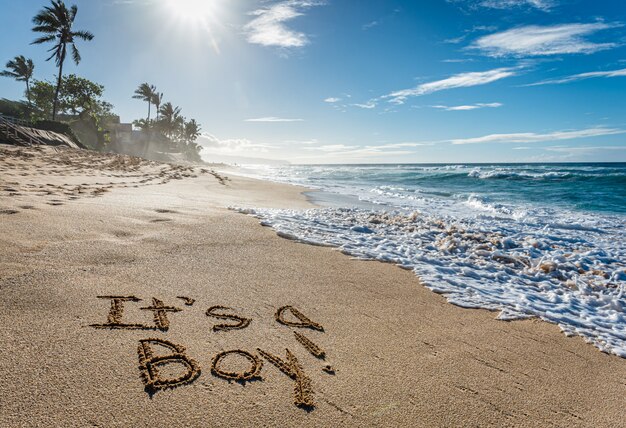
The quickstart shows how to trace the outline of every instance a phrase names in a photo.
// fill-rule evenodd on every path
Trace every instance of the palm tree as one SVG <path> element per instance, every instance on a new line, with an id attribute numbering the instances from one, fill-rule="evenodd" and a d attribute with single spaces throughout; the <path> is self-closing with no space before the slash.
<path id="1" fill-rule="evenodd" d="M 150 111 L 154 96 L 156 92 L 156 87 L 147 83 L 143 83 L 135 90 L 135 94 L 132 98 L 141 100 L 148 103 L 148 114 L 147 121 L 151 120 L 150 119 Z"/>
<path id="2" fill-rule="evenodd" d="M 201 132 L 201 126 L 197 123 L 195 119 L 192 119 L 188 122 L 184 123 L 183 139 L 185 142 L 192 143 L 199 137 Z"/>
<path id="3" fill-rule="evenodd" d="M 151 102 L 155 105 L 156 109 L 156 115 L 157 113 L 156 119 L 158 122 L 159 118 L 159 110 L 162 103 L 164 94 L 163 93 L 155 92 L 153 95 Z"/>
<path id="4" fill-rule="evenodd" d="M 0 76 L 13 78 L 18 81 L 24 81 L 26 84 L 26 92 L 28 103 L 31 104 L 30 91 L 30 80 L 32 77 L 34 70 L 34 64 L 32 60 L 28 59 L 22 55 L 20 56 L 16 56 L 14 59 L 7 62 L 5 71 L 0 72 Z"/>
<path id="5" fill-rule="evenodd" d="M 159 122 L 167 136 L 170 138 L 180 129 L 183 119 L 180 115 L 181 109 L 178 107 L 174 107 L 171 102 L 167 102 L 161 106 L 159 112 L 161 117 Z"/>
<path id="6" fill-rule="evenodd" d="M 51 0 L 51 6 L 45 7 L 32 19 L 35 25 L 32 30 L 44 34 L 43 36 L 35 40 L 30 44 L 41 44 L 49 42 L 55 43 L 49 51 L 53 53 L 47 60 L 54 58 L 57 66 L 59 70 L 53 107 L 52 120 L 56 119 L 59 94 L 61 86 L 64 62 L 66 58 L 68 45 L 71 45 L 73 61 L 78 65 L 81 60 L 80 54 L 75 44 L 75 38 L 89 41 L 93 39 L 94 35 L 87 31 L 73 31 L 72 26 L 77 14 L 77 6 L 73 5 L 69 10 L 62 0 Z"/>
<path id="7" fill-rule="evenodd" d="M 152 129 L 153 123 L 149 121 L 146 121 L 146 119 L 140 119 L 133 121 L 133 125 L 143 131 L 149 131 Z"/>

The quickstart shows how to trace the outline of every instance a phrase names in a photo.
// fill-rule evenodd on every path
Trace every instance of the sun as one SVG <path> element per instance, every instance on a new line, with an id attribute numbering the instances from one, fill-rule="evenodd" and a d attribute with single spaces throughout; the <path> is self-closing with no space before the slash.
<path id="1" fill-rule="evenodd" d="M 221 0 L 167 0 L 167 5 L 172 14 L 182 20 L 189 22 L 204 23 L 214 21 L 219 11 Z"/>

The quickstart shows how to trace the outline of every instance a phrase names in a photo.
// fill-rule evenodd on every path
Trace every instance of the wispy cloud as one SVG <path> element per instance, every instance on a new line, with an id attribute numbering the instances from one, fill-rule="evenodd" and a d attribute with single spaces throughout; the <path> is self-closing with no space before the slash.
<path id="1" fill-rule="evenodd" d="M 198 138 L 198 142 L 203 148 L 207 149 L 211 152 L 218 153 L 231 154 L 253 152 L 265 153 L 278 147 L 269 145 L 253 143 L 251 140 L 243 138 L 235 139 L 221 139 L 211 134 L 205 133 Z"/>
<path id="2" fill-rule="evenodd" d="M 503 103 L 479 103 L 467 105 L 448 106 L 442 105 L 434 105 L 431 107 L 438 109 L 442 109 L 448 111 L 466 111 L 479 109 L 484 108 L 497 108 L 503 106 Z"/>
<path id="3" fill-rule="evenodd" d="M 261 8 L 249 13 L 251 15 L 256 17 L 244 26 L 244 31 L 247 35 L 247 40 L 249 43 L 284 48 L 295 48 L 304 46 L 309 43 L 309 39 L 307 35 L 289 28 L 286 23 L 296 18 L 304 15 L 303 11 L 311 7 L 316 6 L 323 5 L 325 1 L 301 0 L 289 0 L 276 3 L 266 7 Z"/>
<path id="4" fill-rule="evenodd" d="M 417 146 L 428 145 L 421 143 L 400 143 L 396 144 L 392 144 L 375 146 L 371 145 L 367 146 L 355 146 L 340 144 L 324 145 L 304 148 L 313 153 L 323 154 L 325 160 L 339 157 L 344 158 L 348 155 L 353 162 L 356 159 L 365 159 L 375 157 L 384 157 L 388 156 L 414 154 L 413 150 L 402 150 L 402 148 L 413 148 Z M 314 158 L 320 158 L 317 154 Z"/>
<path id="5" fill-rule="evenodd" d="M 567 131 L 559 131 L 541 134 L 535 133 L 521 133 L 499 134 L 492 134 L 480 137 L 448 140 L 451 143 L 455 145 L 491 143 L 530 143 L 587 138 L 610 135 L 622 134 L 626 133 L 624 129 L 598 127 L 579 130 Z"/>
<path id="6" fill-rule="evenodd" d="M 551 146 L 544 149 L 548 151 L 570 153 L 584 153 L 598 151 L 626 151 L 626 146 L 571 146 Z"/>
<path id="7" fill-rule="evenodd" d="M 336 97 L 331 97 L 324 99 L 324 102 L 329 103 L 336 103 L 342 101 L 342 98 Z"/>
<path id="8" fill-rule="evenodd" d="M 556 6 L 557 2 L 553 0 L 484 0 L 479 3 L 480 6 L 497 9 L 506 9 L 524 7 L 530 7 L 538 9 L 544 11 L 548 11 Z"/>
<path id="9" fill-rule="evenodd" d="M 447 63 L 460 63 L 471 62 L 474 60 L 470 58 L 465 58 L 463 59 L 446 59 L 442 60 L 442 62 Z"/>
<path id="10" fill-rule="evenodd" d="M 453 3 L 468 9 L 473 10 L 484 8 L 497 9 L 537 9 L 546 12 L 550 11 L 559 4 L 560 0 L 446 0 L 450 3 Z"/>
<path id="11" fill-rule="evenodd" d="M 562 24 L 550 26 L 538 26 L 534 25 L 515 28 L 485 36 L 478 39 L 469 47 L 473 49 L 477 49 L 492 57 L 502 57 L 511 56 L 515 57 L 534 56 L 542 56 L 562 54 L 573 54 L 577 53 L 588 54 L 616 47 L 616 43 L 595 43 L 586 39 L 587 36 L 599 31 L 623 26 L 613 23 L 596 22 L 594 23 L 586 23 Z"/>
<path id="12" fill-rule="evenodd" d="M 284 142 L 285 144 L 294 145 L 315 145 L 320 143 L 317 139 L 311 139 L 309 140 L 285 140 Z"/>
<path id="13" fill-rule="evenodd" d="M 403 104 L 407 98 L 429 94 L 435 92 L 457 88 L 465 87 L 469 87 L 487 84 L 502 79 L 513 76 L 517 74 L 516 69 L 512 68 L 499 68 L 480 72 L 470 72 L 457 74 L 445 79 L 421 84 L 411 89 L 407 89 L 396 91 L 382 97 L 396 104 Z"/>
<path id="14" fill-rule="evenodd" d="M 363 30 L 367 30 L 377 26 L 381 24 L 380 23 L 378 20 L 374 20 L 370 22 L 363 25 L 362 28 Z"/>
<path id="15" fill-rule="evenodd" d="M 298 118 L 284 118 L 269 116 L 271 117 L 266 117 L 254 118 L 246 119 L 245 122 L 301 122 L 305 120 Z"/>
<path id="16" fill-rule="evenodd" d="M 375 100 L 370 100 L 365 103 L 359 103 L 349 104 L 352 106 L 364 109 L 372 109 L 376 107 L 376 105 L 377 105 Z"/>
<path id="17" fill-rule="evenodd" d="M 534 86 L 550 84 L 561 84 L 581 80 L 593 78 L 626 77 L 626 69 L 619 69 L 621 70 L 605 71 L 589 72 L 572 75 L 557 79 L 546 80 L 530 84 L 524 85 L 525 86 Z"/>

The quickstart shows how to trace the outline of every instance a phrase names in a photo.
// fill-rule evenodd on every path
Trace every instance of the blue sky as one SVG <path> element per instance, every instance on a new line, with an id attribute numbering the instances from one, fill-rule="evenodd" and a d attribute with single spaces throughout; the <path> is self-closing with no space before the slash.
<path id="1" fill-rule="evenodd" d="M 95 33 L 93 42 L 78 42 L 83 59 L 78 67 L 68 62 L 67 70 L 105 85 L 105 96 L 125 122 L 147 115 L 147 105 L 130 97 L 140 82 L 155 84 L 167 100 L 182 107 L 183 114 L 202 123 L 204 158 L 216 161 L 228 156 L 282 159 L 297 163 L 590 161 L 626 161 L 626 4 L 621 0 L 367 0 L 291 0 L 281 1 L 225 0 L 75 0 L 79 10 L 75 26 Z M 54 79 L 54 63 L 46 61 L 46 47 L 32 45 L 31 18 L 47 3 L 42 0 L 0 0 L 0 63 L 22 54 L 35 60 L 37 79 Z M 15 99 L 23 96 L 23 85 L 3 77 L 0 81 L 0 97 Z"/>

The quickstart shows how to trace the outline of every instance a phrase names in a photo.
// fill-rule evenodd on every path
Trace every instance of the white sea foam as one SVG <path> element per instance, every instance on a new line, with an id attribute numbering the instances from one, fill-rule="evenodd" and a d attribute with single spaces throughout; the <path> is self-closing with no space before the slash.
<path id="1" fill-rule="evenodd" d="M 555 323 L 568 335 L 580 335 L 603 351 L 626 357 L 626 246 L 621 219 L 577 217 L 555 219 L 546 222 L 531 214 L 522 221 L 500 207 L 476 200 L 467 202 L 481 207 L 489 215 L 469 217 L 430 215 L 407 211 L 375 212 L 356 209 L 318 209 L 302 211 L 258 209 L 238 209 L 244 213 L 253 215 L 285 237 L 318 245 L 330 245 L 358 258 L 392 262 L 414 271 L 428 288 L 445 296 L 451 303 L 468 308 L 482 308 L 500 311 L 499 319 L 508 320 L 536 317 Z"/>

